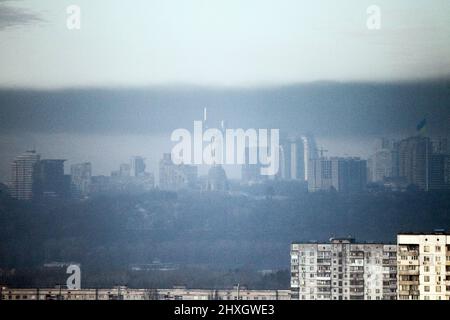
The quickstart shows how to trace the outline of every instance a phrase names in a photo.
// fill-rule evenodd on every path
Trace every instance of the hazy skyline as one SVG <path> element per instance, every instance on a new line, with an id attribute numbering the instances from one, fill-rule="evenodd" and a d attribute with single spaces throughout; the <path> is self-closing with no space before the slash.
<path id="1" fill-rule="evenodd" d="M 319 146 L 329 150 L 328 155 L 367 157 L 373 150 L 374 139 L 380 137 L 404 138 L 416 134 L 416 126 L 426 115 L 427 119 L 426 135 L 450 137 L 450 81 L 385 84 L 320 83 L 271 88 L 235 89 L 215 89 L 200 87 L 172 87 L 129 89 L 97 89 L 45 90 L 0 90 L 0 182 L 8 178 L 11 160 L 29 148 L 36 148 L 44 157 L 69 159 L 65 168 L 76 162 L 92 161 L 94 174 L 107 174 L 116 169 L 120 163 L 128 161 L 130 156 L 139 155 L 146 157 L 149 170 L 155 172 L 163 152 L 170 152 L 170 133 L 177 128 L 193 129 L 193 121 L 202 119 L 204 106 L 208 108 L 208 118 L 213 126 L 220 127 L 220 120 L 226 120 L 228 128 L 279 128 L 282 135 L 315 134 Z M 239 177 L 240 170 L 228 171 L 233 178 Z"/>
<path id="2" fill-rule="evenodd" d="M 180 1 L 152 1 L 136 0 L 131 4 L 117 0 L 78 0 L 4 1 L 0 2 L 0 86 L 44 88 L 107 86 L 139 86 L 171 84 L 175 83 L 224 86 L 246 86 L 284 84 L 322 80 L 347 81 L 387 81 L 441 78 L 450 76 L 450 2 L 446 0 L 419 1 L 355 0 L 340 2 L 325 0 L 311 2 L 292 0 L 210 1 L 202 0 Z M 81 30 L 67 30 L 67 5 L 78 4 L 81 9 Z M 368 15 L 366 11 L 370 5 L 377 5 L 381 11 L 381 30 L 369 30 L 366 25 Z"/>

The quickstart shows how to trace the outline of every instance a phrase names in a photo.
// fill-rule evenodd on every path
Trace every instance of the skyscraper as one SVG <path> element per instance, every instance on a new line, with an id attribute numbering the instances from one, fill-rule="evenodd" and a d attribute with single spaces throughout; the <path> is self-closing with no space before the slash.
<path id="1" fill-rule="evenodd" d="M 17 199 L 22 200 L 28 200 L 32 199 L 33 195 L 33 172 L 35 163 L 40 160 L 40 155 L 35 152 L 37 151 L 31 150 L 22 155 L 16 157 L 11 166 L 11 175 L 10 188 L 11 196 Z"/>
<path id="2" fill-rule="evenodd" d="M 65 197 L 69 195 L 70 191 L 70 177 L 64 175 L 64 162 L 67 160 L 55 159 L 43 159 L 45 160 L 40 160 L 35 163 L 33 173 L 33 197 L 37 198 L 60 197 Z"/>
<path id="3" fill-rule="evenodd" d="M 338 187 L 336 189 L 341 192 L 349 192 L 351 193 L 360 192 L 364 190 L 367 184 L 367 161 L 361 159 L 357 157 L 351 158 L 341 158 L 333 159 L 333 162 L 336 163 L 333 169 L 337 170 L 337 174 L 333 174 L 333 185 Z"/>
<path id="4" fill-rule="evenodd" d="M 289 138 L 281 142 L 280 149 L 280 171 L 279 175 L 282 179 L 289 180 L 296 180 L 305 181 L 306 177 L 306 162 L 307 154 L 304 138 L 297 138 L 293 139 Z"/>
<path id="5" fill-rule="evenodd" d="M 323 190 L 329 190 L 333 187 L 332 172 L 333 174 L 332 167 L 332 161 L 328 158 L 322 157 L 318 159 L 313 159 L 309 161 L 308 172 L 308 191 L 313 192 Z"/>
<path id="6" fill-rule="evenodd" d="M 352 193 L 356 192 L 360 192 L 365 189 L 367 182 L 367 161 L 356 157 L 353 158 L 349 157 L 345 158 L 337 157 L 328 158 L 323 157 L 310 161 L 309 170 L 308 190 L 312 192 L 323 190 L 327 190 L 334 189 L 340 192 L 348 192 Z"/>
<path id="7" fill-rule="evenodd" d="M 430 174 L 432 147 L 429 137 L 415 136 L 400 141 L 398 146 L 399 176 L 404 178 L 409 185 L 414 185 L 424 190 L 429 190 Z"/>
<path id="8" fill-rule="evenodd" d="M 434 155 L 435 154 L 449 154 L 448 141 L 448 139 L 444 137 L 440 137 L 432 140 L 432 146 Z"/>
<path id="9" fill-rule="evenodd" d="M 376 152 L 376 153 L 369 157 L 368 162 L 368 180 L 371 182 L 383 182 L 387 178 L 393 177 L 393 151 L 386 149 L 384 150 L 380 150 Z"/>
<path id="10" fill-rule="evenodd" d="M 450 166 L 450 155 L 444 154 L 432 154 L 431 158 L 429 178 L 429 190 L 435 190 L 450 189 L 450 172 L 449 174 Z"/>
<path id="11" fill-rule="evenodd" d="M 304 144 L 305 160 L 305 178 L 308 182 L 309 178 L 309 171 L 310 173 L 309 166 L 312 160 L 319 159 L 317 146 L 314 137 L 310 134 L 308 134 L 302 137 L 302 139 Z"/>
<path id="12" fill-rule="evenodd" d="M 146 166 L 145 164 L 145 160 L 143 157 L 137 156 L 135 156 L 131 158 L 130 165 L 130 176 L 135 177 L 143 176 L 145 173 Z"/>
<path id="13" fill-rule="evenodd" d="M 92 167 L 91 163 L 87 162 L 85 163 L 75 164 L 71 166 L 71 187 L 72 195 L 77 198 L 83 198 L 88 196 L 90 191 L 91 180 L 92 172 Z"/>
<path id="14" fill-rule="evenodd" d="M 373 182 L 384 182 L 388 178 L 392 178 L 398 176 L 397 161 L 397 155 L 396 142 L 387 138 L 381 138 L 376 141 L 375 153 L 369 157 L 367 162 L 368 168 L 368 181 Z"/>

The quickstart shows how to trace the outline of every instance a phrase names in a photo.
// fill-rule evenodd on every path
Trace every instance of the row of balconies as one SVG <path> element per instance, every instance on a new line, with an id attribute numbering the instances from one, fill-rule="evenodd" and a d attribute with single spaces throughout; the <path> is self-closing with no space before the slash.
<path id="1" fill-rule="evenodd" d="M 398 275 L 417 275 L 418 277 L 419 273 L 419 270 L 400 270 L 399 272 L 398 270 Z"/>
<path id="2" fill-rule="evenodd" d="M 399 285 L 419 285 L 419 281 L 402 281 L 402 279 L 399 283 Z"/>

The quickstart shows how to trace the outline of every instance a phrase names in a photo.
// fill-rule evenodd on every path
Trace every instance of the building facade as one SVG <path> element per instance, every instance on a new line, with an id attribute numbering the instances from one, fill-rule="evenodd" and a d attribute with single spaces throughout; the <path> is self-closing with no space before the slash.
<path id="1" fill-rule="evenodd" d="M 306 165 L 305 165 L 307 153 L 305 151 L 305 144 L 303 138 L 293 138 L 291 139 L 286 139 L 281 143 L 280 148 L 280 162 L 279 175 L 282 179 L 287 180 L 296 180 L 305 181 L 306 177 Z"/>
<path id="2" fill-rule="evenodd" d="M 376 153 L 369 157 L 368 162 L 368 181 L 373 182 L 384 182 L 387 178 L 391 178 L 395 176 L 395 172 L 394 153 L 391 149 L 384 149 L 382 150 L 378 150 Z"/>
<path id="3" fill-rule="evenodd" d="M 416 186 L 421 189 L 428 191 L 430 186 L 430 173 L 432 149 L 432 145 L 429 138 L 420 136 L 414 136 L 400 141 L 398 145 L 398 156 L 399 176 L 406 180 L 407 184 Z"/>
<path id="4" fill-rule="evenodd" d="M 11 177 L 10 186 L 9 186 L 12 197 L 21 200 L 31 200 L 33 197 L 33 177 L 34 167 L 36 163 L 40 160 L 40 155 L 36 153 L 33 149 L 32 151 L 28 151 L 24 154 L 16 157 L 11 166 Z"/>
<path id="5" fill-rule="evenodd" d="M 64 174 L 64 162 L 67 160 L 55 159 L 43 159 L 45 160 L 40 160 L 35 163 L 33 173 L 33 198 L 43 198 L 66 197 L 70 194 L 70 176 Z"/>
<path id="6" fill-rule="evenodd" d="M 196 166 L 188 165 L 180 164 L 182 165 L 177 165 L 173 163 L 170 152 L 163 155 L 163 159 L 160 160 L 159 165 L 159 188 L 163 190 L 171 190 L 173 191 L 185 188 L 193 188 L 195 187 L 198 174 L 197 168 Z"/>
<path id="7" fill-rule="evenodd" d="M 131 158 L 130 163 L 130 176 L 135 177 L 140 177 L 145 175 L 145 168 L 146 170 L 145 160 L 143 157 L 137 156 L 135 156 Z"/>
<path id="8" fill-rule="evenodd" d="M 367 184 L 367 161 L 359 158 L 352 158 L 330 157 L 332 158 L 320 157 L 322 158 L 310 160 L 308 179 L 308 189 L 310 192 L 323 191 L 327 191 L 333 189 L 339 192 L 348 192 L 352 193 L 356 192 L 360 192 L 364 190 Z"/>
<path id="9" fill-rule="evenodd" d="M 366 243 L 356 244 L 353 239 L 346 238 L 344 239 L 330 239 L 330 243 L 292 243 L 291 248 L 291 291 L 292 299 L 307 300 L 392 300 L 396 299 L 397 278 L 396 273 L 396 245 Z"/>
<path id="10" fill-rule="evenodd" d="M 450 300 L 450 233 L 436 232 L 431 234 L 422 234 L 406 233 L 397 235 L 398 251 L 397 255 L 398 267 L 398 300 Z"/>
<path id="11" fill-rule="evenodd" d="M 92 173 L 92 166 L 90 162 L 75 164 L 71 166 L 71 191 L 72 195 L 76 198 L 84 198 L 88 196 L 90 192 L 91 181 Z"/>

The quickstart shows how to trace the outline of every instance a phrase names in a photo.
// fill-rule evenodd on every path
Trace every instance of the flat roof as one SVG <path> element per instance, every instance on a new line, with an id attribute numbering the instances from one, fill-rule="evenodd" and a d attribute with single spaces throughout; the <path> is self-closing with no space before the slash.
<path id="1" fill-rule="evenodd" d="M 440 231 L 424 232 L 400 232 L 396 235 L 445 235 L 449 236 L 450 235 L 450 231 L 446 231 L 444 230 L 442 231 L 438 230 Z"/>

